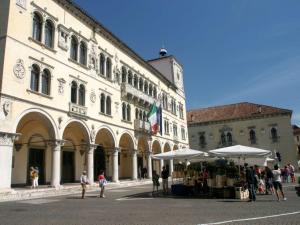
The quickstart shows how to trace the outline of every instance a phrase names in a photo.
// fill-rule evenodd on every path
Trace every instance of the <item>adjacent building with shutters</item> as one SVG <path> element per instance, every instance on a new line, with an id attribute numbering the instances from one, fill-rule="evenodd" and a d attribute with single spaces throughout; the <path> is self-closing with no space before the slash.
<path id="1" fill-rule="evenodd" d="M 245 102 L 235 104 L 212 107 L 192 110 L 187 113 L 189 138 L 191 148 L 198 149 L 204 151 L 238 144 L 242 145 L 255 147 L 270 150 L 274 153 L 277 152 L 281 155 L 282 165 L 286 164 L 290 162 L 296 165 L 297 154 L 296 154 L 291 121 L 292 112 L 291 110 Z"/>

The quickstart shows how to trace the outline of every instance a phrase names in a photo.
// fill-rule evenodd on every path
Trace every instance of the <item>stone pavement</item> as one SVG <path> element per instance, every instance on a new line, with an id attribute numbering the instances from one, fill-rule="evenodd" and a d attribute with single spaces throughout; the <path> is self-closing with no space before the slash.
<path id="1" fill-rule="evenodd" d="M 13 201 L 41 198 L 57 196 L 67 195 L 79 193 L 81 192 L 81 185 L 78 183 L 74 183 L 70 184 L 65 184 L 57 188 L 50 187 L 46 185 L 40 186 L 36 189 L 31 189 L 30 187 L 18 188 L 14 188 L 10 189 L 0 192 L 0 202 Z M 112 189 L 123 188 L 132 186 L 136 186 L 148 184 L 152 183 L 152 180 L 148 179 L 142 180 L 127 180 L 121 181 L 117 183 L 109 182 L 106 187 L 107 190 Z M 91 185 L 87 185 L 87 192 L 95 191 L 100 189 L 97 183 Z"/>

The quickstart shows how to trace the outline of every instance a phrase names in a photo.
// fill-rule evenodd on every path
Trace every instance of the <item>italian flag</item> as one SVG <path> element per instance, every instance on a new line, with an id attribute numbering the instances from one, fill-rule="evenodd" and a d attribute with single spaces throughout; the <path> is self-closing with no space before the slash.
<path id="1" fill-rule="evenodd" d="M 155 103 L 153 103 L 150 109 L 150 111 L 148 115 L 148 118 L 151 126 L 151 130 L 152 134 L 157 134 L 159 126 L 158 121 L 158 116 L 157 114 L 158 110 Z"/>

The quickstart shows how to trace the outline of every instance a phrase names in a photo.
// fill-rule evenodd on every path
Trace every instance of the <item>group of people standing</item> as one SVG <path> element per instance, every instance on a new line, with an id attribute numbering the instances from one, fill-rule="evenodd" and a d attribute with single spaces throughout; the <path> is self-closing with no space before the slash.
<path id="1" fill-rule="evenodd" d="M 287 200 L 284 194 L 282 186 L 283 173 L 282 172 L 278 165 L 275 165 L 273 170 L 266 166 L 264 170 L 263 171 L 257 166 L 250 166 L 249 168 L 247 164 L 245 164 L 245 174 L 249 192 L 249 202 L 254 201 L 256 201 L 256 192 L 268 194 L 270 192 L 277 195 L 276 196 L 278 201 L 280 200 L 280 195 L 282 200 Z"/>
<path id="2" fill-rule="evenodd" d="M 97 179 L 99 184 L 100 189 L 100 193 L 99 197 L 101 198 L 105 198 L 104 191 L 105 191 L 105 187 L 107 183 L 107 181 L 105 177 L 104 172 L 102 169 L 99 174 Z M 82 197 L 80 198 L 84 199 L 85 198 L 86 188 L 89 183 L 90 185 L 89 179 L 88 179 L 86 171 L 83 171 L 81 177 L 80 176 L 80 181 L 82 189 Z"/>
<path id="3" fill-rule="evenodd" d="M 168 194 L 168 185 L 169 171 L 164 165 L 161 172 L 162 183 L 163 189 L 163 194 Z M 160 185 L 159 180 L 159 176 L 155 170 L 154 170 L 152 175 L 153 187 L 153 195 L 154 193 L 156 188 L 156 192 L 158 192 L 158 189 Z"/>

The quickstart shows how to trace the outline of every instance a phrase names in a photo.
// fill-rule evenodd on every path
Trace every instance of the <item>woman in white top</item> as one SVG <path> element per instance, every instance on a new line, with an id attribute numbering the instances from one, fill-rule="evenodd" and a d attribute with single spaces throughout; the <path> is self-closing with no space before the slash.
<path id="1" fill-rule="evenodd" d="M 284 193 L 283 192 L 281 181 L 281 171 L 278 166 L 279 165 L 275 165 L 274 167 L 273 174 L 274 178 L 273 176 L 273 184 L 277 198 L 278 202 L 279 200 L 279 196 L 278 189 L 280 190 L 283 200 L 288 200 L 285 197 Z"/>

